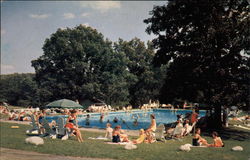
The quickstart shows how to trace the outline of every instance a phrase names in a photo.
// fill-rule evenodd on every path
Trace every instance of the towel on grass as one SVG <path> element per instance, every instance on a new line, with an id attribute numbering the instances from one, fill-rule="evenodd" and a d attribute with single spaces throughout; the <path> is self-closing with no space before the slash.
<path id="1" fill-rule="evenodd" d="M 111 140 L 105 137 L 100 136 L 98 137 L 90 137 L 87 139 L 100 140 Z"/>
<path id="2" fill-rule="evenodd" d="M 121 145 L 125 145 L 130 143 L 128 142 L 121 142 L 117 143 L 111 142 L 106 142 L 106 144 L 110 144 Z"/>

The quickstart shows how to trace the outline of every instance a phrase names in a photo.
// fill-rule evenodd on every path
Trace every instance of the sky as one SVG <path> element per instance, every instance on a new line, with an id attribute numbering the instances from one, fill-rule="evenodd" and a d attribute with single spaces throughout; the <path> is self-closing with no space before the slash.
<path id="1" fill-rule="evenodd" d="M 42 47 L 46 38 L 49 38 L 51 34 L 56 32 L 58 28 L 65 28 L 67 27 L 72 28 L 81 24 L 89 26 L 96 29 L 104 35 L 104 37 L 109 39 L 114 42 L 121 38 L 125 40 L 130 40 L 135 37 L 139 38 L 145 42 L 154 38 L 154 35 L 148 35 L 145 31 L 147 25 L 142 21 L 145 19 L 150 17 L 149 12 L 152 10 L 154 5 L 162 5 L 166 3 L 166 1 L 1 1 L 1 74 L 22 73 L 34 73 L 35 71 L 31 65 L 31 61 L 40 57 L 43 53 Z"/>

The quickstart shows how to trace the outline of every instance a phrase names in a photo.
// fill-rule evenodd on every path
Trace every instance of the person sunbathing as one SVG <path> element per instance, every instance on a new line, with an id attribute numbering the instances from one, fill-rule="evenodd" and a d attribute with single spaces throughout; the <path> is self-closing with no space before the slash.
<path id="1" fill-rule="evenodd" d="M 153 135 L 156 130 L 156 124 L 155 115 L 153 114 L 150 115 L 151 121 L 151 123 L 148 129 L 147 129 L 145 134 L 146 134 L 148 142 L 151 143 L 152 143 L 156 140 L 154 140 L 154 136 Z"/>
<path id="2" fill-rule="evenodd" d="M 208 144 L 206 140 L 200 136 L 201 132 L 200 128 L 197 128 L 195 132 L 195 134 L 193 138 L 193 145 L 195 146 L 199 146 L 203 145 L 207 146 Z"/>
<path id="3" fill-rule="evenodd" d="M 41 114 L 38 114 L 37 118 L 36 116 L 36 122 L 38 123 L 39 129 L 39 134 L 44 134 L 45 132 L 45 128 L 43 126 L 43 119 L 45 118 L 46 114 L 45 110 L 43 110 L 39 113 Z"/>
<path id="4" fill-rule="evenodd" d="M 72 130 L 76 133 L 76 136 L 79 142 L 83 142 L 83 141 L 80 130 L 79 129 L 77 123 L 77 117 L 76 112 L 77 111 L 73 110 L 71 111 L 71 115 L 68 117 L 67 122 L 65 126 L 65 128 L 69 128 L 67 129 Z"/>
<path id="5" fill-rule="evenodd" d="M 143 143 L 146 138 L 146 135 L 144 129 L 140 129 L 139 136 L 139 138 L 133 141 L 133 144 L 138 144 Z"/>
<path id="6" fill-rule="evenodd" d="M 120 135 L 120 130 L 121 126 L 119 125 L 117 125 L 114 129 L 112 135 L 112 142 L 117 143 L 121 142 Z"/>
<path id="7" fill-rule="evenodd" d="M 124 130 L 121 130 L 120 128 L 120 134 L 121 142 L 129 142 L 128 136 L 129 135 L 125 134 Z"/>
<path id="8" fill-rule="evenodd" d="M 111 125 L 112 124 L 108 123 L 106 125 L 106 131 L 105 138 L 107 138 L 112 139 L 112 135 L 113 129 L 112 130 Z"/>
<path id="9" fill-rule="evenodd" d="M 217 132 L 212 132 L 212 135 L 214 143 L 212 144 L 208 144 L 209 147 L 224 147 L 224 145 L 220 137 L 219 137 Z"/>
<path id="10" fill-rule="evenodd" d="M 122 126 L 118 125 L 114 128 L 112 135 L 112 142 L 116 143 L 123 142 L 129 142 L 128 135 L 123 133 L 125 132 L 122 130 L 121 131 L 121 127 Z"/>
<path id="11" fill-rule="evenodd" d="M 8 120 L 14 120 L 15 116 L 15 114 L 14 110 L 12 110 L 8 113 L 9 117 Z"/>

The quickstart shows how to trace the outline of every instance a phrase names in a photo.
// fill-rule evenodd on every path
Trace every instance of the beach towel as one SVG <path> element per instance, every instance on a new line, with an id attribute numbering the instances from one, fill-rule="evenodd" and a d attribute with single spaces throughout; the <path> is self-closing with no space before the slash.
<path id="1" fill-rule="evenodd" d="M 88 139 L 97 140 L 111 140 L 109 139 L 104 137 L 98 136 L 100 137 L 88 137 Z"/>
<path id="2" fill-rule="evenodd" d="M 106 142 L 106 144 L 110 144 L 119 145 L 125 145 L 130 143 L 128 142 L 121 142 L 117 143 L 111 142 Z"/>

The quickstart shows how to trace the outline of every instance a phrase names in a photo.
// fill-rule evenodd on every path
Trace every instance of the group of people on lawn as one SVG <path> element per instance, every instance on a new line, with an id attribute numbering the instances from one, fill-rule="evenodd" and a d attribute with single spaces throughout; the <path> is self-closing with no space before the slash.
<path id="1" fill-rule="evenodd" d="M 153 133 L 155 132 L 156 128 L 156 123 L 155 116 L 152 114 L 150 115 L 151 119 L 151 123 L 148 129 L 144 130 L 145 129 L 140 129 L 139 134 L 139 138 L 136 138 L 138 139 L 131 141 L 135 144 L 139 144 L 144 142 L 147 143 L 153 143 L 155 141 L 154 138 Z M 129 138 L 128 140 L 128 135 L 124 133 L 124 130 L 122 130 L 120 125 L 115 126 L 113 130 L 111 127 L 111 124 L 109 123 L 107 123 L 106 127 L 106 133 L 105 137 L 113 140 L 111 141 L 115 143 L 124 142 L 130 142 Z"/>
<path id="2" fill-rule="evenodd" d="M 150 115 L 151 119 L 151 123 L 148 129 L 144 130 L 145 129 L 140 129 L 139 133 L 139 137 L 135 140 L 131 141 L 135 144 L 146 143 L 153 143 L 155 140 L 153 135 L 156 130 L 156 123 L 155 116 L 152 114 Z M 206 140 L 200 136 L 201 132 L 200 128 L 198 128 L 195 130 L 195 134 L 193 138 L 193 145 L 195 146 L 199 146 L 218 147 L 223 147 L 224 145 L 220 137 L 219 137 L 217 132 L 213 132 L 212 135 L 213 139 L 213 143 L 212 144 L 208 144 Z M 115 126 L 114 130 L 113 128 L 112 130 L 111 125 L 110 123 L 107 123 L 106 133 L 105 137 L 107 138 L 111 138 L 113 143 L 125 142 L 129 142 L 128 135 L 123 132 L 125 131 L 122 130 L 120 125 Z M 198 114 L 194 112 L 193 113 L 191 116 L 191 122 L 193 122 L 197 121 Z M 189 121 L 187 119 L 186 121 L 186 125 L 189 125 Z M 186 130 L 184 130 L 183 135 L 184 137 L 186 134 Z M 178 124 L 180 124 L 180 120 L 178 120 Z"/>
<path id="3" fill-rule="evenodd" d="M 156 132 L 156 125 L 155 114 L 150 114 L 151 122 L 150 126 L 146 129 L 140 129 L 139 132 L 139 137 L 131 142 L 135 143 L 133 144 L 148 143 L 153 143 L 155 140 L 154 135 L 155 130 Z M 130 141 L 127 134 L 125 134 L 124 130 L 122 130 L 120 125 L 115 126 L 113 130 L 110 123 L 107 123 L 106 127 L 106 133 L 105 137 L 108 138 L 112 139 L 112 142 L 116 143 L 123 142 L 130 142 Z M 214 141 L 212 144 L 208 144 L 206 140 L 200 136 L 201 132 L 201 131 L 198 127 L 196 130 L 195 128 L 195 133 L 193 139 L 193 145 L 201 145 L 213 147 L 223 147 L 224 145 L 220 137 L 219 137 L 217 132 L 213 132 L 212 135 Z M 77 117 L 77 110 L 71 110 L 69 114 L 68 118 L 66 122 L 65 128 L 72 131 L 72 135 L 76 135 L 78 142 L 83 142 L 83 139 L 80 130 L 78 126 Z M 42 124 L 42 120 L 45 116 L 46 114 L 45 110 L 40 111 L 42 112 L 34 112 L 33 114 L 39 126 L 39 133 L 43 133 L 44 129 Z M 196 122 L 198 117 L 198 115 L 194 110 L 190 118 L 190 123 L 192 124 Z M 19 114 L 18 118 L 26 121 L 26 117 L 23 117 L 24 113 L 20 114 Z M 184 126 L 188 126 L 189 124 L 189 120 L 186 120 Z M 1 108 L 1 113 L 8 113 L 3 109 L 5 108 Z M 177 120 L 177 125 L 181 125 L 181 120 Z M 187 135 L 184 129 L 182 135 L 183 136 Z M 56 125 L 53 122 L 49 125 Z M 13 117 L 11 114 L 9 118 Z"/>

